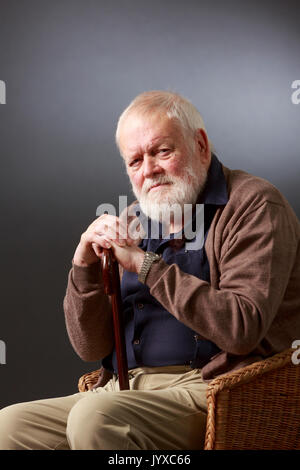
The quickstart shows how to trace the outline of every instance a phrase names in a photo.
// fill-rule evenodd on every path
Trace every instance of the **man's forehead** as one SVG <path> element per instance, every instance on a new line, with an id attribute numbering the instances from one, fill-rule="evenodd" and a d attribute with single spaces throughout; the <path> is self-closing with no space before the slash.
<path id="1" fill-rule="evenodd" d="M 151 113 L 143 115 L 137 113 L 131 114 L 125 119 L 122 125 L 123 131 L 127 132 L 131 130 L 136 130 L 141 132 L 150 131 L 162 128 L 171 129 L 175 126 L 174 120 L 170 119 L 167 115 L 156 112 L 157 113 Z"/>
<path id="2" fill-rule="evenodd" d="M 153 145 L 163 140 L 173 137 L 175 129 L 178 133 L 178 125 L 171 119 L 164 115 L 160 115 L 156 113 L 155 115 L 143 116 L 138 115 L 128 116 L 122 124 L 120 135 L 120 143 L 123 148 L 125 145 L 127 150 L 133 150 L 138 143 L 147 143 L 147 145 Z"/>

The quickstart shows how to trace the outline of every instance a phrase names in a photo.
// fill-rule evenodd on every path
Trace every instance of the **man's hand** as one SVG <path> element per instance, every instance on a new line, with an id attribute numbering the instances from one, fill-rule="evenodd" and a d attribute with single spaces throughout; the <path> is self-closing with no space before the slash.
<path id="1" fill-rule="evenodd" d="M 118 262 L 125 270 L 138 273 L 140 271 L 144 258 L 145 252 L 140 248 L 136 246 L 127 246 L 129 245 L 123 247 L 112 241 L 109 242 L 109 243 Z"/>
<path id="2" fill-rule="evenodd" d="M 114 254 L 119 264 L 126 270 L 134 272 L 138 272 L 142 264 L 144 256 L 144 251 L 136 246 L 136 241 L 129 236 L 128 232 L 128 228 L 125 223 L 115 216 L 103 214 L 93 222 L 81 236 L 80 242 L 76 249 L 73 260 L 74 264 L 80 266 L 88 266 L 98 261 L 101 255 L 103 248 L 112 248 Z"/>

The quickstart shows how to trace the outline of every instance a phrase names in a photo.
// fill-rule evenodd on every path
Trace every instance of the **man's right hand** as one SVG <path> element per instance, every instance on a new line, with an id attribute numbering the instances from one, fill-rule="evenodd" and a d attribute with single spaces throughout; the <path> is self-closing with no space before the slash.
<path id="1" fill-rule="evenodd" d="M 124 222 L 119 219 L 121 218 L 108 214 L 103 214 L 91 223 L 91 224 L 81 236 L 80 242 L 77 247 L 73 259 L 74 264 L 80 266 L 88 266 L 98 261 L 101 255 L 103 248 L 110 248 L 109 241 L 112 240 L 120 246 L 132 246 L 135 242 L 128 234 L 128 228 Z"/>

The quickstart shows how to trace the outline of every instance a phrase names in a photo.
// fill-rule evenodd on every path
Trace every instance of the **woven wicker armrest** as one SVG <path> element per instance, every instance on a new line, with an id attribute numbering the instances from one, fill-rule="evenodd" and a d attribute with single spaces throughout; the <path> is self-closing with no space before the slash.
<path id="1" fill-rule="evenodd" d="M 292 348 L 266 359 L 252 364 L 236 371 L 218 377 L 209 384 L 207 392 L 208 413 L 205 446 L 205 450 L 218 449 L 300 449 L 300 367 L 293 364 L 291 360 Z"/>

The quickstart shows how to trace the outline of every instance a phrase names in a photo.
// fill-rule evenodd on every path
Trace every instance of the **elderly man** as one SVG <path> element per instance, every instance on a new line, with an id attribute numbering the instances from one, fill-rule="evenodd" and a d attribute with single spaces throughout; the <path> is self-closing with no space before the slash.
<path id="1" fill-rule="evenodd" d="M 102 367 L 98 382 L 92 391 L 10 406 L 0 412 L 0 448 L 15 449 L 200 449 L 203 445 L 206 421 L 206 387 L 212 378 L 290 347 L 294 339 L 300 338 L 300 323 L 298 319 L 300 308 L 300 224 L 289 204 L 276 188 L 266 181 L 241 171 L 232 171 L 222 165 L 212 151 L 201 116 L 191 103 L 177 94 L 166 92 L 148 92 L 138 96 L 121 115 L 115 137 L 137 200 L 118 217 L 106 213 L 97 218 L 82 235 L 73 257 L 64 304 L 67 329 L 73 347 L 82 359 L 88 361 L 102 360 Z M 130 383 L 130 390 L 119 390 L 110 301 L 103 291 L 99 258 L 104 247 L 113 249 L 122 275 L 121 285 Z M 158 236 L 133 237 L 130 225 L 136 220 L 156 223 Z M 187 222 L 197 223 L 197 206 L 204 207 L 204 220 L 195 236 L 205 241 L 194 245 L 186 240 Z M 188 204 L 193 208 L 191 220 L 185 220 L 183 208 Z M 169 211 L 174 207 L 182 209 L 180 218 Z"/>

